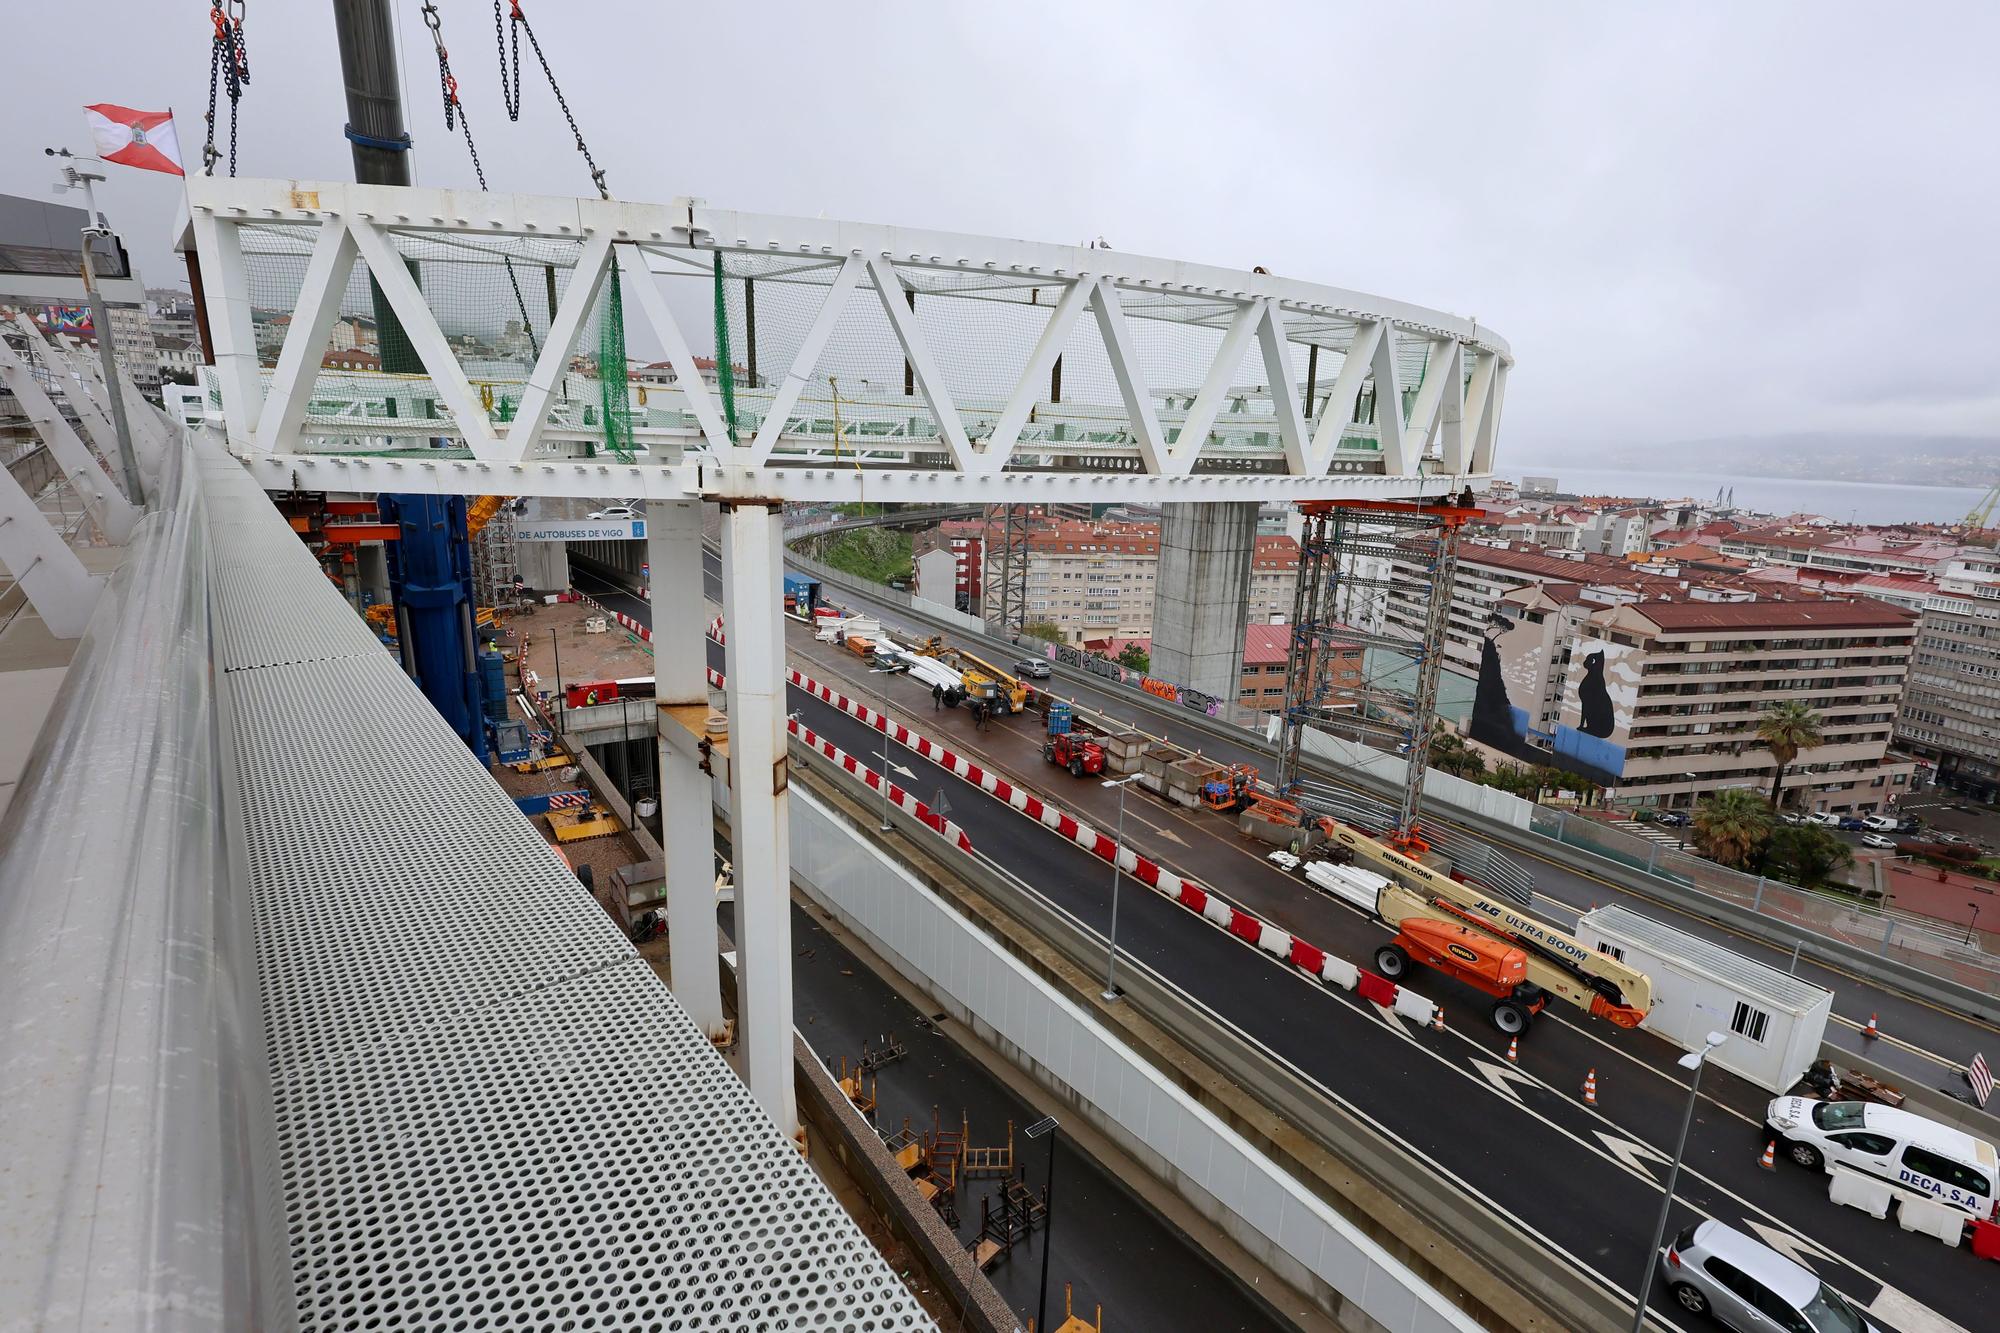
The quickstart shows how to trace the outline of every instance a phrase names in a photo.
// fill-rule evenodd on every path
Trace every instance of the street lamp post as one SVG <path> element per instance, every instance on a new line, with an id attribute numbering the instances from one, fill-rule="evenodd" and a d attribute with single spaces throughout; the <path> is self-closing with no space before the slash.
<path id="1" fill-rule="evenodd" d="M 85 194 L 87 219 L 82 231 L 81 272 L 106 386 L 107 405 L 115 434 L 121 470 L 131 504 L 142 507 L 145 501 L 132 440 L 132 436 L 115 355 L 114 336 L 107 305 L 95 275 L 91 244 L 94 237 L 114 235 L 96 205 L 93 184 L 107 178 L 102 174 L 79 170 L 72 162 L 97 160 L 75 156 L 67 149 L 45 149 L 45 155 L 64 158 L 64 184 L 57 186 L 56 191 L 81 188 Z"/>
<path id="2" fill-rule="evenodd" d="M 1971 944 L 1976 934 L 1976 923 L 1980 907 L 1980 903 L 1968 901 L 1968 905 L 1971 909 L 1972 915 L 1966 937 L 1966 943 Z"/>
<path id="3" fill-rule="evenodd" d="M 1123 851 L 1122 832 L 1125 807 L 1125 787 L 1142 775 L 1135 773 L 1124 778 L 1104 781 L 1101 785 L 1106 788 L 1117 788 L 1119 792 L 1119 812 L 1114 843 L 1112 889 L 1112 905 L 1106 987 L 1101 997 L 1108 1002 L 1116 1002 L 1120 997 L 1115 985 L 1115 973 L 1119 892 L 1122 870 L 1120 859 Z"/>
<path id="4" fill-rule="evenodd" d="M 889 736 L 886 709 L 886 685 L 882 684 L 878 686 L 878 701 L 881 705 L 883 724 L 881 732 L 881 776 L 882 820 L 879 831 L 886 833 L 894 831 L 890 816 L 891 803 L 889 793 L 890 772 L 889 759 Z M 869 675 L 895 674 L 890 670 L 882 668 L 869 668 Z"/>
<path id="5" fill-rule="evenodd" d="M 1702 1050 L 1683 1055 L 1678 1062 L 1681 1067 L 1691 1071 L 1688 1097 L 1682 1124 L 1666 1182 L 1660 1211 L 1651 1243 L 1646 1251 L 1644 1272 L 1639 1290 L 1632 1333 L 1644 1333 L 1645 1318 L 1660 1251 L 1669 1221 L 1679 1171 L 1684 1154 L 1697 1098 L 1701 1074 L 1707 1056 L 1728 1039 L 1725 1033 L 1712 1031 L 1707 1034 Z"/>
<path id="6" fill-rule="evenodd" d="M 1047 1329 L 1047 1290 L 1053 1219 L 1053 1171 L 1058 1134 L 1059 1122 L 1052 1116 L 1045 1116 L 1023 1130 L 1026 1137 L 1032 1140 L 1047 1134 L 1050 1138 L 1045 1177 L 1045 1211 L 1043 1249 L 1036 1329 Z"/>

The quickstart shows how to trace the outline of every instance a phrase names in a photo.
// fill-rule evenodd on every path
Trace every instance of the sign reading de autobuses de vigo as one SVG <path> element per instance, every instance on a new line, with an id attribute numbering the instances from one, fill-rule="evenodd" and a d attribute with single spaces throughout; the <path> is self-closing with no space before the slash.
<path id="1" fill-rule="evenodd" d="M 604 520 L 570 520 L 522 524 L 516 527 L 514 536 L 517 541 L 578 541 L 627 539 L 638 540 L 646 538 L 646 525 L 643 519 L 622 520 L 608 519 Z"/>

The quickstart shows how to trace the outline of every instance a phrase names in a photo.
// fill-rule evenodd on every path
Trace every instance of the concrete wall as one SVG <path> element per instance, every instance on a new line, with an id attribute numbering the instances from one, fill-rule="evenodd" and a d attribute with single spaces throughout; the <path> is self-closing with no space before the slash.
<path id="1" fill-rule="evenodd" d="M 1099 1129 L 1300 1290 L 1325 1292 L 1324 1304 L 1361 1311 L 1390 1333 L 1471 1333 L 1475 1322 L 1098 1024 L 1091 1016 L 1042 983 L 1033 972 L 796 784 L 791 805 L 794 882 L 906 976 L 919 980 L 939 1004 L 1000 1051 L 1053 1086 Z"/>
<path id="2" fill-rule="evenodd" d="M 1225 700 L 1238 697 L 1251 564 L 1256 533 L 1258 505 L 1250 502 L 1169 503 L 1162 506 L 1160 549 L 1155 597 L 1150 674 Z"/>
<path id="3" fill-rule="evenodd" d="M 1424 778 L 1425 802 L 1435 802 L 1525 831 L 1529 830 L 1532 804 L 1510 793 L 1431 769 Z M 1302 734 L 1301 749 L 1308 755 L 1348 772 L 1359 771 L 1399 788 L 1406 773 L 1407 761 L 1396 755 L 1367 747 L 1344 738 L 1308 728 Z"/>

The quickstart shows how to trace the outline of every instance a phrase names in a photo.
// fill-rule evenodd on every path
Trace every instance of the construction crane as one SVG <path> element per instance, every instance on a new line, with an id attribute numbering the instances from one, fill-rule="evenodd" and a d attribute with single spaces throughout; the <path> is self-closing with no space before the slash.
<path id="1" fill-rule="evenodd" d="M 1308 863 L 1305 877 L 1399 929 L 1398 945 L 1408 936 L 1437 938 L 1461 927 L 1515 948 L 1524 955 L 1526 980 L 1540 991 L 1624 1028 L 1637 1027 L 1653 1005 L 1649 977 L 1622 961 L 1584 945 L 1569 934 L 1493 898 L 1479 886 L 1453 878 L 1326 816 L 1316 822 L 1328 841 L 1374 871 L 1373 900 L 1363 902 L 1360 886 L 1340 888 Z M 1512 996 L 1514 1013 L 1495 1006 L 1494 1022 L 1503 1031 L 1518 1032 L 1538 1007 Z M 1436 968 L 1435 963 L 1403 946 L 1403 956 Z"/>
<path id="2" fill-rule="evenodd" d="M 1997 508 L 2000 508 L 2000 481 L 1989 488 L 1981 499 L 1968 513 L 1965 519 L 1965 526 L 1970 530 L 1982 529 L 1989 525 Z"/>
<path id="3" fill-rule="evenodd" d="M 964 690 L 969 700 L 984 704 L 989 714 L 1005 715 L 1024 711 L 1033 697 L 1032 690 L 1014 676 L 989 662 L 959 648 L 948 648 L 938 655 L 961 671 Z"/>

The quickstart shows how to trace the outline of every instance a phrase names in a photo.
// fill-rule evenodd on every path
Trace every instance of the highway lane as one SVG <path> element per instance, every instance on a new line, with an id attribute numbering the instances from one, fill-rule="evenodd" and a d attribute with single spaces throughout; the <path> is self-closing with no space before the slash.
<path id="1" fill-rule="evenodd" d="M 1834 991 L 1836 1022 L 1828 1027 L 1827 1040 L 1837 1047 L 1863 1054 L 1907 1077 L 1960 1094 L 1965 1086 L 1957 1072 L 1975 1052 L 1984 1051 L 1990 1061 L 2000 1055 L 2000 1030 L 1839 969 L 1801 959 L 1796 973 Z M 1784 970 L 1792 966 L 1790 952 L 1676 910 L 1670 901 L 1639 896 L 1550 857 L 1536 854 L 1528 861 L 1539 892 L 1567 923 L 1590 906 L 1618 902 L 1652 914 L 1675 912 L 1679 927 Z M 1269 757 L 1194 728 L 1176 715 L 1181 710 L 1163 701 L 1156 704 L 1091 683 L 1084 676 L 1067 676 L 1054 684 L 1058 693 L 1178 745 L 1198 749 L 1222 761 L 1267 765 Z M 841 589 L 837 601 L 867 609 L 892 627 L 917 628 L 897 607 Z M 1869 1041 L 1860 1034 L 1871 1015 L 1879 1017 L 1881 1031 L 1895 1041 Z M 1510 848 L 1518 860 L 1529 854 Z"/>
<path id="2" fill-rule="evenodd" d="M 1577 1037 L 1558 1025 L 1536 1029 L 1521 1067 L 1506 1066 L 1496 1037 L 1466 1005 L 1447 1003 L 1452 1030 L 1440 1036 L 1383 1019 L 1375 1006 L 1326 990 L 1155 893 L 1127 884 L 1120 905 L 1120 952 L 1174 982 L 1313 1081 L 1434 1163 L 1440 1178 L 1516 1217 L 1525 1230 L 1614 1289 L 1628 1289 L 1658 1204 L 1657 1164 L 1678 1125 L 1678 1100 L 1664 1087 L 1652 1095 L 1627 1090 L 1598 1109 L 1585 1107 L 1569 1083 L 1572 1056 L 1546 1037 Z M 1823 1183 L 1800 1172 L 1763 1173 L 1754 1164 L 1760 1137 L 1753 1126 L 1709 1102 L 1697 1114 L 1682 1192 L 1692 1207 L 1740 1225 L 1758 1222 L 1804 1246 L 1806 1235 L 1847 1262 L 1821 1261 L 1828 1278 L 1867 1305 L 1885 1279 L 1932 1294 L 1938 1287 L 1978 1280 L 1991 1271 L 1976 1261 L 1825 1201 Z M 976 846 L 997 855 L 1007 869 L 1102 936 L 1109 930 L 1110 889 L 1104 864 L 964 782 L 930 767 Z M 876 753 L 875 733 L 800 691 L 790 699 L 808 723 L 854 754 Z M 889 762 L 923 774 L 928 761 L 892 745 Z M 1895 1257 L 1895 1279 L 1852 1256 Z M 1960 1321 L 1974 1317 L 1977 1306 L 1942 1310 Z"/>
<path id="3" fill-rule="evenodd" d="M 1596 1024 L 1538 1024 L 1518 1069 L 1506 1065 L 1477 1004 L 1440 978 L 1426 992 L 1444 1003 L 1452 1031 L 1440 1037 L 1391 1029 L 1369 1006 L 1325 991 L 1174 905 L 1132 885 L 1121 906 L 1121 948 L 1192 993 L 1355 1110 L 1399 1135 L 1451 1184 L 1509 1211 L 1565 1261 L 1581 1265 L 1612 1289 L 1629 1289 L 1658 1198 L 1657 1159 L 1677 1128 L 1679 1098 L 1664 1082 L 1660 1042 Z M 1994 1295 L 1982 1264 L 1825 1201 L 1823 1181 L 1793 1170 L 1767 1175 L 1753 1166 L 1761 1136 L 1751 1119 L 1762 1094 L 1727 1096 L 1727 1080 L 1715 1079 L 1725 1096 L 1703 1102 L 1693 1134 L 1684 1194 L 1690 1204 L 1738 1225 L 1759 1224 L 1808 1255 L 1815 1244 L 1846 1258 L 1818 1260 L 1831 1280 L 1865 1304 L 1877 1300 L 1881 1282 L 1920 1292 L 1947 1316 L 1977 1328 L 1981 1303 Z M 940 788 L 978 847 L 1001 854 L 1009 868 L 1101 934 L 1108 927 L 1109 889 L 1103 864 L 899 746 L 890 761 L 922 776 L 905 784 L 927 798 Z M 1285 882 L 1306 937 L 1365 956 L 1364 921 L 1337 930 L 1304 887 Z M 877 753 L 874 734 L 810 696 L 793 693 L 808 723 L 857 755 Z M 1246 872 L 1224 884 L 1212 873 L 1201 877 L 1254 910 L 1286 905 L 1253 900 L 1244 886 L 1275 894 L 1266 866 L 1243 856 Z M 1590 1062 L 1620 1091 L 1596 1111 L 1581 1105 L 1573 1082 Z M 1133 824 L 1127 840 L 1176 864 L 1181 849 Z M 896 698 L 897 710 L 926 727 L 922 704 Z M 1614 1050 L 1631 1057 L 1627 1076 L 1606 1075 Z M 911 682 L 871 675 L 870 682 L 916 690 Z M 1906 1333 L 1950 1325 L 1900 1322 Z"/>

